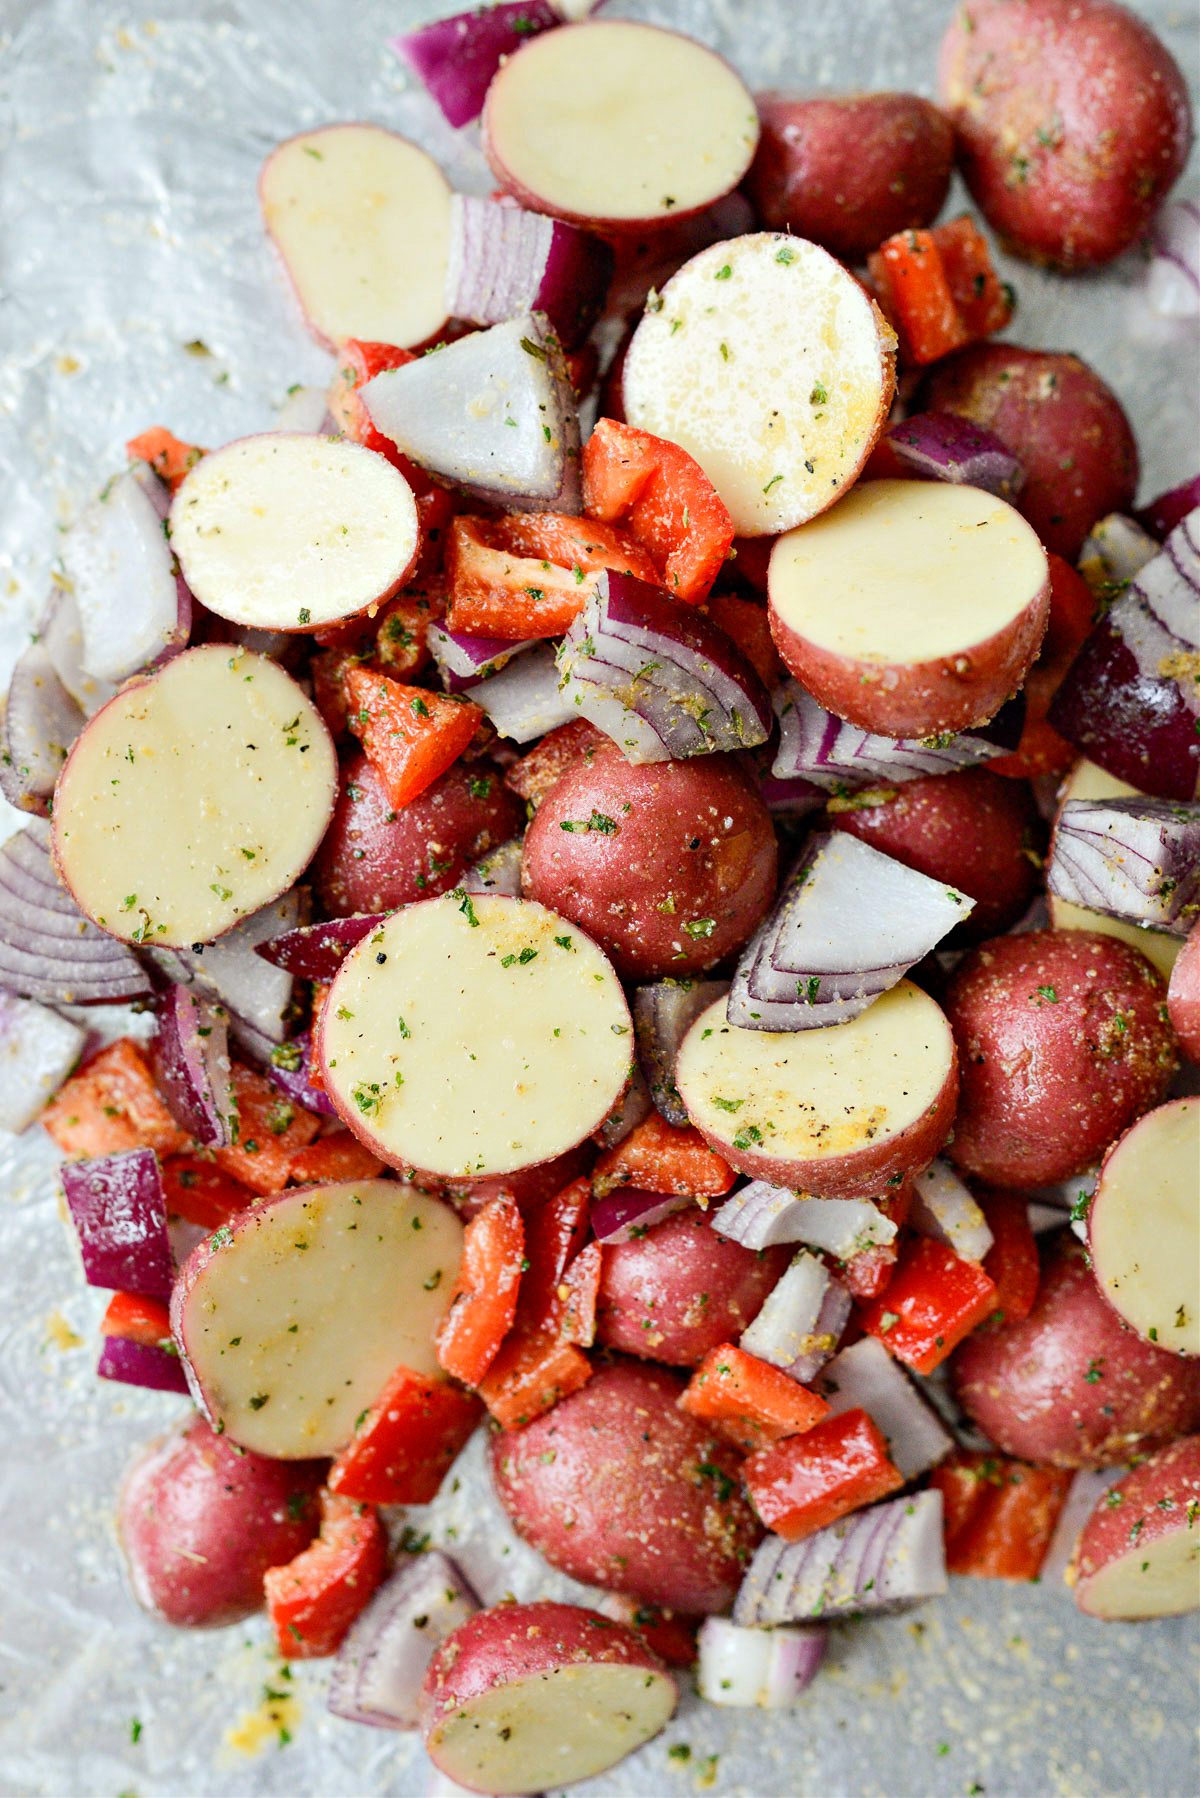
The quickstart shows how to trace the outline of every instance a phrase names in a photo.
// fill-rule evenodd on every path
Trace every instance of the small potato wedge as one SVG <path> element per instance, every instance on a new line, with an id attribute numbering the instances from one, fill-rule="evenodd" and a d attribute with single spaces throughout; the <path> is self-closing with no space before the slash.
<path id="1" fill-rule="evenodd" d="M 1098 1286 L 1120 1316 L 1145 1340 L 1192 1357 L 1200 1356 L 1200 1099 L 1181 1098 L 1144 1114 L 1107 1152 L 1088 1214 L 1088 1239 Z"/>
<path id="2" fill-rule="evenodd" d="M 1073 1580 L 1076 1604 L 1087 1614 L 1107 1619 L 1138 1620 L 1184 1613 L 1200 1608 L 1200 1437 L 1192 1435 L 1171 1443 L 1147 1459 L 1104 1495 L 1082 1530 L 1067 1577 Z"/>

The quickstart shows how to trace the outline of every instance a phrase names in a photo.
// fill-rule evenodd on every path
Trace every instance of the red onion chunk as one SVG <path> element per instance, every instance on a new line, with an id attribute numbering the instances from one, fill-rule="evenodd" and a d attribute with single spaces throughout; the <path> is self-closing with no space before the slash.
<path id="1" fill-rule="evenodd" d="M 428 643 L 446 692 L 462 692 L 500 670 L 516 655 L 535 646 L 538 639 L 515 641 L 450 632 L 440 626 L 431 626 L 428 632 Z"/>
<path id="2" fill-rule="evenodd" d="M 486 327 L 528 312 L 544 312 L 566 351 L 577 348 L 586 338 L 602 307 L 616 263 L 609 244 L 578 227 L 508 202 L 457 194 L 451 201 L 450 243 L 446 279 L 446 303 L 450 315 Z"/>
<path id="3" fill-rule="evenodd" d="M 158 1006 L 158 1030 L 152 1046 L 152 1061 L 158 1090 L 173 1118 L 197 1143 L 225 1147 L 233 1140 L 232 1129 L 237 1111 L 228 1046 L 228 1020 L 224 1008 L 214 1000 L 183 985 L 175 985 L 160 998 Z"/>
<path id="4" fill-rule="evenodd" d="M 627 574 L 604 570 L 580 613 L 572 622 L 558 651 L 565 699 L 616 742 L 631 763 L 657 761 L 752 747 L 765 742 L 771 730 L 770 700 L 756 672 L 727 635 L 696 610 L 677 601 L 662 590 Z"/>
<path id="5" fill-rule="evenodd" d="M 402 366 L 377 375 L 360 390 L 373 424 L 413 461 L 448 483 L 501 508 L 518 511 L 581 512 L 580 440 L 575 398 L 559 342 L 542 313 L 526 312 L 511 321 L 462 337 Z"/>
<path id="6" fill-rule="evenodd" d="M 685 1195 L 654 1193 L 630 1186 L 621 1186 L 592 1201 L 590 1220 L 596 1239 L 605 1244 L 625 1242 L 643 1234 L 650 1228 L 675 1213 L 693 1205 L 695 1201 Z"/>
<path id="7" fill-rule="evenodd" d="M 163 1300 L 170 1296 L 174 1275 L 163 1188 L 156 1155 L 149 1148 L 65 1164 L 61 1173 L 64 1196 L 79 1239 L 85 1277 L 92 1286 L 136 1293 Z"/>
<path id="8" fill-rule="evenodd" d="M 924 475 L 947 482 L 974 486 L 1010 501 L 1019 492 L 1026 476 L 1020 461 L 995 434 L 953 413 L 915 414 L 890 427 L 885 434 L 900 460 Z"/>
<path id="9" fill-rule="evenodd" d="M 915 1177 L 914 1192 L 909 1221 L 917 1232 L 943 1242 L 964 1259 L 980 1263 L 992 1245 L 993 1237 L 983 1213 L 966 1186 L 952 1167 L 945 1161 L 936 1158 L 929 1167 Z"/>
<path id="10" fill-rule="evenodd" d="M 515 52 L 531 36 L 562 24 L 561 14 L 545 0 L 513 0 L 440 19 L 387 41 L 417 74 L 451 126 L 459 128 L 480 117 L 487 89 L 503 58 Z"/>
<path id="11" fill-rule="evenodd" d="M 868 1200 L 823 1199 L 811 1197 L 755 1180 L 728 1197 L 713 1218 L 714 1230 L 754 1251 L 778 1244 L 793 1242 L 828 1253 L 843 1261 L 869 1247 L 893 1241 L 897 1225 Z"/>
<path id="12" fill-rule="evenodd" d="M 74 595 L 62 587 L 54 589 L 38 625 L 38 641 L 45 650 L 65 689 L 88 717 L 115 694 L 116 683 L 98 680 L 85 671 L 82 660 L 84 650 L 82 624 Z"/>
<path id="13" fill-rule="evenodd" d="M 942 1493 L 928 1489 L 855 1513 L 799 1542 L 779 1546 L 779 1538 L 768 1536 L 757 1549 L 734 1604 L 733 1621 L 746 1627 L 786 1621 L 805 1622 L 896 1610 L 946 1592 Z"/>
<path id="14" fill-rule="evenodd" d="M 773 816 L 796 819 L 803 817 L 823 808 L 827 798 L 826 791 L 803 777 L 781 778 L 772 773 L 759 775 L 759 787 L 762 798 Z"/>
<path id="15" fill-rule="evenodd" d="M 305 1110 L 324 1116 L 337 1116 L 336 1109 L 326 1090 L 312 1086 L 309 1074 L 311 1059 L 311 1036 L 307 1032 L 282 1044 L 265 1043 L 265 1053 L 255 1054 L 254 1058 L 261 1063 L 263 1071 L 277 1089 Z"/>
<path id="16" fill-rule="evenodd" d="M 210 987 L 228 1008 L 255 1031 L 277 1043 L 286 1037 L 286 1016 L 292 1000 L 293 976 L 287 969 L 271 963 L 257 953 L 258 947 L 294 930 L 307 921 L 308 895 L 305 889 L 295 888 L 244 919 L 233 929 L 211 943 L 177 951 L 181 961 L 197 980 Z"/>
<path id="17" fill-rule="evenodd" d="M 741 1336 L 739 1344 L 746 1352 L 788 1371 L 798 1359 L 816 1347 L 817 1325 L 831 1277 L 823 1262 L 813 1255 L 801 1250 L 769 1293 L 759 1313 Z"/>
<path id="18" fill-rule="evenodd" d="M 800 1384 L 809 1386 L 834 1353 L 848 1324 L 852 1307 L 851 1293 L 840 1282 L 831 1277 L 825 1291 L 811 1335 L 810 1343 L 785 1371 Z"/>
<path id="19" fill-rule="evenodd" d="M 98 1377 L 151 1390 L 174 1392 L 186 1395 L 188 1391 L 186 1376 L 179 1356 L 167 1347 L 129 1340 L 118 1336 L 105 1336 L 96 1369 Z"/>
<path id="20" fill-rule="evenodd" d="M 182 604 L 171 552 L 156 504 L 132 469 L 117 476 L 64 534 L 61 557 L 79 609 L 83 638 L 82 664 L 87 673 L 101 680 L 119 681 L 156 661 L 164 652 L 185 642 L 190 620 L 190 603 Z"/>
<path id="21" fill-rule="evenodd" d="M 1095 593 L 1110 596 L 1136 577 L 1159 552 L 1159 541 L 1132 519 L 1120 513 L 1113 513 L 1098 521 L 1084 541 L 1077 564 L 1080 573 Z"/>
<path id="22" fill-rule="evenodd" d="M 1200 910 L 1200 804 L 1136 798 L 1093 801 L 1069 800 L 1063 805 L 1054 832 L 1052 852 L 1047 871 L 1047 890 L 1061 899 L 1116 919 L 1186 937 Z"/>
<path id="23" fill-rule="evenodd" d="M 595 1133 L 597 1140 L 602 1148 L 611 1148 L 623 1140 L 650 1115 L 654 1108 L 648 1084 L 639 1064 L 635 1060 L 626 1090 Z"/>
<path id="24" fill-rule="evenodd" d="M 1162 541 L 1194 510 L 1200 505 L 1200 472 L 1187 481 L 1160 494 L 1136 514 L 1137 519 L 1157 540 Z"/>
<path id="25" fill-rule="evenodd" d="M 461 884 L 465 892 L 511 897 L 521 897 L 522 840 L 514 837 L 499 845 L 477 861 L 468 869 Z"/>
<path id="26" fill-rule="evenodd" d="M 18 1133 L 32 1123 L 57 1091 L 77 1061 L 87 1036 L 80 1026 L 39 1003 L 0 991 L 0 1129 Z"/>
<path id="27" fill-rule="evenodd" d="M 1146 297 L 1152 309 L 1165 317 L 1200 318 L 1200 205 L 1191 200 L 1174 200 L 1162 207 L 1155 220 L 1149 239 L 1152 253 L 1145 284 Z"/>
<path id="28" fill-rule="evenodd" d="M 926 775 L 949 773 L 1015 751 L 1021 738 L 1025 708 L 1023 695 L 1008 701 L 989 723 L 954 736 L 929 739 L 893 739 L 864 731 L 826 711 L 796 680 L 789 678 L 772 693 L 772 706 L 779 723 L 779 742 L 770 773 L 779 780 L 805 780 L 828 792 L 841 793 L 881 783 L 899 783 Z"/>
<path id="29" fill-rule="evenodd" d="M 827 1400 L 833 1415 L 860 1408 L 870 1416 L 887 1440 L 889 1457 L 908 1482 L 937 1464 L 954 1446 L 953 1439 L 900 1366 L 876 1338 L 867 1335 L 830 1359 L 814 1381 L 814 1389 Z"/>
<path id="30" fill-rule="evenodd" d="M 383 923 L 390 913 L 358 914 L 298 926 L 255 945 L 255 953 L 270 963 L 300 978 L 322 981 L 331 981 L 351 948 Z"/>
<path id="31" fill-rule="evenodd" d="M 792 1704 L 813 1680 L 825 1655 L 828 1633 L 820 1627 L 766 1629 L 741 1626 L 723 1618 L 707 1617 L 698 1634 L 698 1689 L 701 1697 L 718 1706 L 780 1708 Z"/>
<path id="32" fill-rule="evenodd" d="M 343 1642 L 333 1666 L 327 1703 L 331 1713 L 355 1722 L 393 1729 L 412 1729 L 418 1726 L 418 1700 L 425 1673 L 434 1651 L 450 1633 L 480 1608 L 474 1594 L 456 1566 L 436 1549 L 418 1555 L 383 1584 L 357 1618 Z"/>
<path id="33" fill-rule="evenodd" d="M 519 743 L 529 742 L 570 721 L 578 714 L 562 692 L 553 650 L 543 642 L 486 680 L 464 689 L 468 698 L 483 709 L 500 735 Z"/>
<path id="34" fill-rule="evenodd" d="M 4 711 L 2 752 L 0 756 L 0 792 L 18 809 L 46 815 L 57 777 L 69 749 L 85 722 L 83 712 L 61 680 L 43 643 L 36 642 L 23 652 L 14 666 Z"/>
<path id="35" fill-rule="evenodd" d="M 133 952 L 85 918 L 56 877 L 50 856 L 48 826 L 36 819 L 0 846 L 0 988 L 48 1004 L 85 1004 L 123 1001 L 150 995 L 151 982 Z"/>
<path id="36" fill-rule="evenodd" d="M 668 979 L 635 989 L 632 1006 L 637 1054 L 654 1106 L 669 1123 L 682 1127 L 690 1121 L 674 1082 L 674 1070 L 680 1043 L 694 1019 L 728 989 L 726 982 Z"/>

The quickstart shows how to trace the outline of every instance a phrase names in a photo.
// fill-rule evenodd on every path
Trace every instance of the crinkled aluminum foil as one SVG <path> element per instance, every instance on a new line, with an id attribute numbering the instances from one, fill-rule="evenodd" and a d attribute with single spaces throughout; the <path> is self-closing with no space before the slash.
<path id="1" fill-rule="evenodd" d="M 485 192 L 489 181 L 473 133 L 452 133 L 385 46 L 387 36 L 440 10 L 435 0 L 172 0 L 131 10 L 107 0 L 0 0 L 0 609 L 6 670 L 47 593 L 59 528 L 122 461 L 125 437 L 156 421 L 207 445 L 268 425 L 291 383 L 327 380 L 331 359 L 308 340 L 259 225 L 254 183 L 260 160 L 284 136 L 330 120 L 369 118 L 423 141 L 460 185 Z M 213 1633 L 174 1632 L 139 1614 L 125 1586 L 112 1530 L 113 1496 L 132 1448 L 179 1412 L 179 1401 L 96 1382 L 92 1372 L 104 1296 L 87 1288 L 58 1211 L 51 1147 L 38 1131 L 0 1143 L 0 1441 L 0 1791 L 14 1796 L 180 1798 L 186 1794 L 421 1795 L 431 1772 L 414 1738 L 344 1724 L 325 1713 L 321 1664 L 280 1672 L 260 1623 Z M 910 1798 L 1089 1798 L 1114 1792 L 1180 1798 L 1198 1792 L 1196 1620 L 1109 1626 L 1081 1618 L 1065 1592 L 956 1580 L 948 1597 L 910 1616 L 838 1631 L 825 1671 L 792 1712 L 724 1713 L 688 1697 L 661 1738 L 579 1792 L 689 1798 L 694 1793 Z M 930 89 L 949 0 L 648 0 L 610 10 L 688 29 L 726 53 L 755 87 Z M 1021 303 L 1013 337 L 1085 354 L 1123 397 L 1143 445 L 1146 495 L 1193 473 L 1197 462 L 1195 328 L 1152 323 L 1137 305 L 1138 257 L 1100 279 L 1062 280 L 1011 264 Z M 458 1554 L 489 1599 L 570 1591 L 516 1540 L 488 1494 L 475 1445 L 464 1455 L 457 1492 L 406 1521 Z M 1141 0 L 1197 88 L 1199 37 L 1195 4 Z M 296 1693 L 271 1716 L 264 1690 Z"/>

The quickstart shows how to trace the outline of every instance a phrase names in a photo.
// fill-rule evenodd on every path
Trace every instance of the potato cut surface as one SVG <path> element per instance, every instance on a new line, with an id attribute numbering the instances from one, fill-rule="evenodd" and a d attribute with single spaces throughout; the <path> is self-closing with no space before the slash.
<path id="1" fill-rule="evenodd" d="M 1140 1118 L 1106 1157 L 1089 1214 L 1089 1240 L 1097 1281 L 1112 1305 L 1143 1338 L 1192 1357 L 1200 1355 L 1200 1100 L 1185 1098 L 1160 1107 Z"/>
<path id="2" fill-rule="evenodd" d="M 622 379 L 627 422 L 679 444 L 700 463 L 733 517 L 739 534 L 760 535 L 784 531 L 809 519 L 839 499 L 866 458 L 886 416 L 894 388 L 894 335 L 856 281 L 830 254 L 804 239 L 763 232 L 711 246 L 690 260 L 651 302 L 632 339 Z"/>
<path id="3" fill-rule="evenodd" d="M 266 225 L 279 251 L 311 328 L 330 345 L 349 337 L 413 348 L 437 333 L 447 318 L 443 289 L 449 245 L 451 187 L 435 162 L 419 147 L 380 127 L 340 124 L 300 135 L 283 143 L 268 158 L 259 177 L 259 195 Z"/>
<path id="4" fill-rule="evenodd" d="M 1033 530 L 1009 504 L 976 488 L 937 482 L 877 481 L 858 486 L 833 512 L 786 536 L 773 548 L 769 576 L 770 601 L 784 623 L 807 641 L 835 654 L 878 665 L 928 662 L 970 651 L 1014 623 L 1046 585 L 1046 557 Z"/>
<path id="5" fill-rule="evenodd" d="M 272 660 L 234 646 L 197 647 L 171 660 L 155 676 L 125 688 L 87 723 L 60 775 L 54 806 L 54 849 L 60 872 L 81 909 L 100 926 L 124 941 L 174 947 L 210 941 L 291 887 L 306 866 L 330 821 L 336 797 L 337 765 L 333 743 L 319 714 L 296 682 Z"/>
<path id="6" fill-rule="evenodd" d="M 569 921 L 532 900 L 467 895 L 459 891 L 409 906 L 360 943 L 343 962 L 323 1012 L 322 1049 L 327 1089 L 351 1129 L 394 1165 L 457 1178 L 505 1173 L 549 1159 L 579 1144 L 602 1120 L 625 1086 L 633 1051 L 630 1018 L 617 976 L 601 950 Z"/>
<path id="7" fill-rule="evenodd" d="M 419 532 L 414 496 L 406 480 L 385 458 L 356 444 L 318 436 L 268 433 L 235 441 L 205 456 L 188 474 L 171 505 L 171 541 L 190 589 L 212 611 L 233 622 L 258 628 L 292 631 L 331 624 L 360 612 L 390 596 L 408 571 L 417 551 Z"/>
<path id="8" fill-rule="evenodd" d="M 950 1028 L 936 1003 L 912 983 L 903 979 L 850 1023 L 803 1031 L 775 1032 L 739 1028 L 726 1022 L 726 1000 L 720 998 L 696 1020 L 680 1048 L 675 1081 L 691 1119 L 707 1135 L 787 1161 L 841 1158 L 878 1145 L 910 1128 L 936 1105 L 956 1064 Z"/>
<path id="9" fill-rule="evenodd" d="M 718 56 L 690 38 L 639 23 L 598 20 L 548 32 L 531 40 L 502 65 L 489 90 L 483 124 L 486 151 L 494 172 L 507 187 L 541 210 L 567 219 L 621 224 L 675 217 L 707 205 L 735 187 L 749 165 L 759 137 L 759 121 L 754 101 L 736 73 Z"/>
<path id="10" fill-rule="evenodd" d="M 359 1413 L 376 1401 L 398 1364 L 428 1376 L 437 1372 L 433 1335 L 448 1303 L 461 1256 L 462 1226 L 449 1206 L 396 1180 L 369 1180 L 293 1190 L 248 1212 L 200 1245 L 184 1268 L 173 1299 L 172 1326 L 214 1425 L 241 1446 L 282 1459 L 334 1454 L 351 1439 Z"/>
<path id="11" fill-rule="evenodd" d="M 1100 1618 L 1137 1620 L 1180 1614 L 1200 1607 L 1200 1526 L 1187 1527 L 1186 1517 L 1174 1530 L 1141 1547 L 1135 1545 L 1106 1564 L 1077 1587 L 1077 1600 L 1087 1613 Z"/>
<path id="12" fill-rule="evenodd" d="M 601 1663 L 563 1666 L 553 1672 L 504 1684 L 464 1700 L 451 1715 L 436 1725 L 425 1744 L 436 1764 L 452 1778 L 475 1789 L 497 1794 L 519 1794 L 564 1786 L 607 1769 L 657 1733 L 675 1709 L 675 1692 L 672 1680 L 645 1668 Z"/>
<path id="13" fill-rule="evenodd" d="M 1145 954 L 1164 979 L 1168 979 L 1183 945 L 1182 940 L 1163 931 L 1142 928 L 1071 903 L 1049 893 L 1047 899 L 1052 927 L 1057 930 L 1086 930 L 1116 937 Z M 1083 800 L 1135 797 L 1138 790 L 1085 758 L 1077 762 L 1060 790 L 1060 805 L 1070 799 Z"/>

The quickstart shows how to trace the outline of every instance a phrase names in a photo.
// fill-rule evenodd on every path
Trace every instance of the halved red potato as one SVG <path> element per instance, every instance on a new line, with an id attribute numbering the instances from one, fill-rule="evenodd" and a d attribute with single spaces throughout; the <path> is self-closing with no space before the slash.
<path id="1" fill-rule="evenodd" d="M 681 34 L 633 21 L 588 20 L 533 37 L 503 63 L 489 87 L 482 122 L 484 152 L 499 183 L 528 207 L 549 215 L 610 230 L 631 230 L 698 212 L 736 187 L 748 168 L 758 141 L 759 123 L 754 100 L 734 70 L 711 50 Z"/>
<path id="2" fill-rule="evenodd" d="M 884 426 L 894 393 L 895 335 L 863 288 L 833 256 L 804 238 L 760 232 L 713 245 L 686 262 L 647 309 L 629 345 L 621 378 L 627 423 L 677 443 L 699 462 L 734 519 L 737 534 L 751 538 L 785 531 L 823 512 L 852 484 Z"/>
<path id="3" fill-rule="evenodd" d="M 1164 931 L 1149 929 L 1078 906 L 1049 892 L 1047 899 L 1051 925 L 1057 931 L 1087 931 L 1115 937 L 1141 951 L 1165 979 L 1169 979 L 1183 947 L 1181 939 Z M 1139 790 L 1082 757 L 1070 771 L 1059 790 L 1058 812 L 1068 800 L 1096 800 L 1137 796 Z"/>
<path id="4" fill-rule="evenodd" d="M 1200 1063 L 1200 922 L 1194 926 L 1186 939 L 1170 972 L 1167 999 L 1168 1013 L 1183 1053 L 1190 1061 Z"/>
<path id="5" fill-rule="evenodd" d="M 1073 1580 L 1076 1605 L 1087 1614 L 1108 1619 L 1136 1620 L 1184 1613 L 1200 1608 L 1200 1436 L 1191 1435 L 1158 1450 L 1104 1495 L 1083 1527 L 1067 1577 Z"/>
<path id="6" fill-rule="evenodd" d="M 1049 616 L 1050 590 L 1047 557 L 1032 528 L 1003 500 L 976 488 L 948 483 L 883 480 L 862 484 L 820 520 L 780 537 L 772 553 L 768 578 L 772 635 L 789 670 L 827 709 L 868 731 L 895 737 L 928 737 L 967 729 L 989 720 L 1023 681 L 1038 652 Z"/>
<path id="7" fill-rule="evenodd" d="M 1107 1151 L 1088 1215 L 1088 1238 L 1097 1284 L 1117 1312 L 1145 1340 L 1193 1357 L 1200 1356 L 1200 1099 L 1182 1098 L 1146 1113 Z"/>
<path id="8" fill-rule="evenodd" d="M 946 1139 L 953 1119 L 958 1089 L 957 1058 L 950 1026 L 937 1004 L 910 981 L 902 980 L 850 1023 L 794 1032 L 775 1032 L 735 1027 L 727 1022 L 725 999 L 719 999 L 696 1019 L 679 1049 L 675 1081 L 690 1118 L 718 1154 L 748 1176 L 821 1197 L 866 1198 L 924 1168 Z"/>
<path id="9" fill-rule="evenodd" d="M 328 826 L 338 791 L 335 746 L 319 714 L 298 684 L 271 659 L 232 645 L 211 645 L 184 652 L 147 679 L 128 684 L 91 719 L 75 742 L 59 778 L 54 800 L 53 843 L 58 870 L 81 911 L 123 941 L 171 948 L 210 941 L 290 888 L 301 875 Z"/>
<path id="10" fill-rule="evenodd" d="M 462 1225 L 448 1204 L 397 1181 L 375 1179 L 292 1189 L 259 1202 L 200 1243 L 184 1263 L 171 1296 L 171 1324 L 194 1395 L 216 1430 L 239 1446 L 283 1460 L 334 1454 L 351 1439 L 359 1415 L 377 1400 L 391 1374 L 401 1364 L 424 1376 L 438 1373 L 434 1334 L 449 1302 L 462 1253 Z"/>
<path id="11" fill-rule="evenodd" d="M 345 957 L 321 1015 L 320 1048 L 325 1089 L 353 1133 L 391 1165 L 450 1180 L 509 1173 L 562 1155 L 596 1130 L 627 1084 L 633 1051 L 630 1015 L 614 968 L 596 944 L 567 919 L 533 901 L 455 891 L 396 912 Z"/>
<path id="12" fill-rule="evenodd" d="M 532 1603 L 506 1603 L 476 1614 L 451 1633 L 435 1651 L 420 1694 L 421 1730 L 427 1753 L 440 1770 L 466 1790 L 508 1795 L 560 1788 L 604 1771 L 655 1735 L 674 1712 L 677 1684 L 638 1632 L 595 1611 L 543 1599 Z"/>
<path id="13" fill-rule="evenodd" d="M 351 441 L 323 436 L 271 432 L 236 440 L 208 453 L 190 470 L 171 501 L 171 543 L 191 592 L 212 612 L 232 622 L 257 629 L 290 631 L 319 629 L 374 610 L 400 587 L 415 563 L 421 537 L 415 500 L 406 478 L 383 457 Z"/>
<path id="14" fill-rule="evenodd" d="M 349 338 L 413 348 L 438 334 L 447 319 L 444 285 L 449 248 L 451 187 L 437 165 L 420 147 L 374 124 L 341 124 L 298 135 L 278 146 L 265 161 L 259 177 L 259 197 L 265 221 L 312 331 L 328 349 Z"/>

